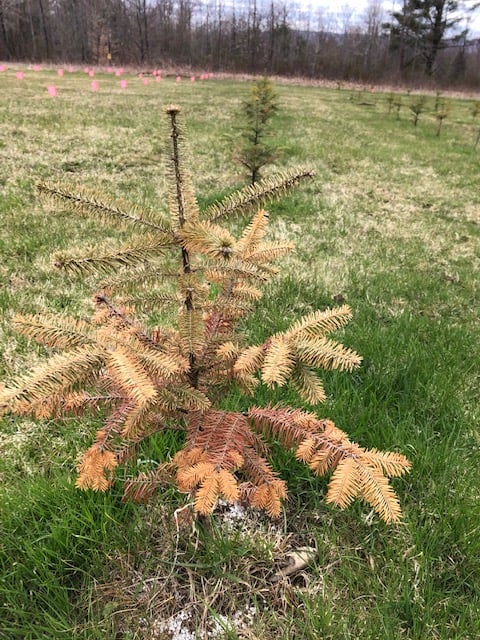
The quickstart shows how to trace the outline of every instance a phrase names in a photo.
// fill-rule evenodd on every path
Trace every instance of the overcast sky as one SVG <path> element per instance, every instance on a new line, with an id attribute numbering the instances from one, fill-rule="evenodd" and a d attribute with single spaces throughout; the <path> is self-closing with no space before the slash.
<path id="1" fill-rule="evenodd" d="M 309 13 L 314 24 L 320 13 L 323 14 L 324 20 L 341 25 L 346 20 L 353 22 L 361 20 L 368 6 L 372 4 L 372 0 L 302 0 L 296 3 L 301 6 L 304 11 Z M 388 18 L 389 13 L 393 10 L 400 8 L 402 4 L 402 0 L 378 0 L 385 13 L 385 18 Z M 480 33 L 480 8 L 473 13 L 470 28 L 477 33 Z"/>

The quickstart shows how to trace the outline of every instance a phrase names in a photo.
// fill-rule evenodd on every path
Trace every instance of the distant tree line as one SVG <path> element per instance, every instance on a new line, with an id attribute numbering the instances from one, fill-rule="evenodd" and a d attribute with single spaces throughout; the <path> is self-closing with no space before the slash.
<path id="1" fill-rule="evenodd" d="M 380 0 L 372 0 L 361 18 L 353 20 L 346 5 L 335 17 L 319 10 L 314 14 L 302 10 L 299 4 L 276 0 L 0 0 L 0 59 L 37 62 L 41 61 L 150 66 L 179 65 L 218 71 L 287 75 L 367 82 L 423 81 L 431 77 L 436 83 L 480 86 L 480 39 L 469 37 L 468 20 L 478 8 L 477 2 L 454 2 L 450 0 L 404 0 L 402 10 L 385 15 Z"/>

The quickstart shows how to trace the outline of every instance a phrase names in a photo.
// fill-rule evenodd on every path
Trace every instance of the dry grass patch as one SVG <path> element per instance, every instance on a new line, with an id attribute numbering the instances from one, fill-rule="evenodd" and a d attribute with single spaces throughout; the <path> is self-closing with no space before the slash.
<path id="1" fill-rule="evenodd" d="M 97 585 L 95 592 L 96 606 L 105 610 L 116 632 L 140 640 L 159 638 L 182 640 L 231 637 L 272 639 L 278 636 L 279 626 L 292 624 L 289 620 L 299 603 L 298 593 L 320 593 L 324 588 L 323 578 L 309 576 L 310 570 L 294 572 L 290 578 L 280 577 L 280 568 L 288 564 L 289 555 L 296 547 L 295 535 L 286 533 L 281 523 L 266 522 L 264 518 L 242 508 L 222 507 L 213 518 L 203 519 L 191 525 L 178 523 L 185 513 L 181 511 L 174 514 L 164 505 L 157 504 L 149 508 L 142 537 L 147 536 L 149 545 L 131 557 L 120 555 L 110 558 L 110 582 Z"/>

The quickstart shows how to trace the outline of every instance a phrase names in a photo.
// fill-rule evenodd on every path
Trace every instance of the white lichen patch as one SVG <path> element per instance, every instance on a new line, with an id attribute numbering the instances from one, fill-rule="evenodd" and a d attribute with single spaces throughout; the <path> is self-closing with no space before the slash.
<path id="1" fill-rule="evenodd" d="M 225 637 L 225 633 L 241 633 L 247 631 L 253 624 L 257 611 L 256 607 L 252 605 L 247 605 L 244 609 L 235 611 L 232 615 L 228 616 L 220 614 L 210 614 L 207 619 L 205 625 L 205 630 L 200 635 L 195 628 L 194 614 L 192 609 L 183 609 L 177 613 L 165 620 L 156 620 L 153 624 L 151 630 L 151 640 L 158 639 L 168 638 L 168 640 L 198 640 L 199 638 L 218 639 Z"/>

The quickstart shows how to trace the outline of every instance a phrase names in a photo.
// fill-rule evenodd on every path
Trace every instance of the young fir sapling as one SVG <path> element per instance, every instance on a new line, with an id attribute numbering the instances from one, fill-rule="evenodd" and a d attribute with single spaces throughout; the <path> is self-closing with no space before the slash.
<path id="1" fill-rule="evenodd" d="M 278 104 L 277 95 L 273 84 L 269 78 L 265 77 L 256 81 L 251 88 L 248 98 L 243 104 L 241 117 L 244 123 L 243 129 L 241 133 L 241 141 L 235 153 L 235 159 L 247 169 L 250 184 L 254 185 L 261 177 L 261 169 L 275 159 L 275 148 L 267 141 L 271 137 L 270 130 L 271 121 L 278 110 Z"/>
<path id="2" fill-rule="evenodd" d="M 395 109 L 396 115 L 396 120 L 400 120 L 400 114 L 402 106 L 402 97 L 398 94 L 395 98 L 393 105 Z"/>
<path id="3" fill-rule="evenodd" d="M 480 113 L 480 101 L 474 101 L 472 105 L 471 104 L 470 112 L 473 120 L 476 120 L 477 117 Z"/>
<path id="4" fill-rule="evenodd" d="M 388 106 L 388 114 L 390 115 L 395 104 L 396 95 L 392 92 L 390 92 L 386 97 L 386 101 Z"/>
<path id="5" fill-rule="evenodd" d="M 425 111 L 425 96 L 414 96 L 411 100 L 409 108 L 412 113 L 412 121 L 414 126 L 416 127 L 418 123 L 421 113 Z"/>
<path id="6" fill-rule="evenodd" d="M 439 138 L 443 122 L 448 116 L 450 112 L 451 106 L 448 102 L 442 101 L 437 105 L 435 110 L 434 115 L 437 121 L 436 136 Z"/>
<path id="7" fill-rule="evenodd" d="M 242 501 L 278 517 L 288 488 L 267 459 L 269 440 L 275 438 L 320 476 L 332 471 L 326 501 L 344 509 L 357 497 L 367 501 L 386 522 L 398 521 L 402 510 L 387 477 L 400 476 L 409 469 L 409 461 L 399 453 L 368 450 L 354 443 L 330 420 L 293 407 L 251 405 L 244 412 L 223 409 L 227 393 L 252 395 L 259 383 L 269 388 L 292 385 L 304 401 L 313 405 L 326 399 L 317 368 L 351 371 L 360 364 L 361 356 L 331 339 L 328 334 L 345 326 L 352 316 L 348 305 L 312 312 L 258 344 L 248 346 L 237 324 L 262 297 L 260 286 L 278 273 L 272 263 L 293 249 L 290 242 L 269 242 L 264 239 L 269 217 L 262 206 L 313 175 L 310 170 L 291 170 L 243 189 L 200 211 L 185 163 L 179 108 L 173 105 L 166 110 L 169 127 L 166 161 L 167 167 L 169 216 L 42 183 L 38 190 L 59 206 L 131 227 L 134 233 L 128 243 L 117 248 L 95 246 L 82 255 L 56 255 L 57 266 L 79 274 L 100 274 L 102 280 L 94 299 L 96 308 L 90 321 L 59 314 L 15 316 L 14 327 L 55 352 L 45 361 L 0 391 L 0 412 L 42 418 L 73 413 L 87 418 L 103 416 L 103 424 L 79 463 L 78 488 L 105 492 L 114 482 L 116 469 L 137 457 L 141 442 L 163 431 L 184 431 L 185 444 L 172 460 L 160 460 L 155 470 L 125 480 L 124 497 L 145 500 L 162 484 L 175 478 L 178 488 L 192 497 L 195 513 L 210 514 L 220 497 L 230 502 Z M 254 213 L 237 238 L 220 221 L 234 215 Z M 170 308 L 175 321 L 169 326 L 150 326 L 147 312 Z"/>

